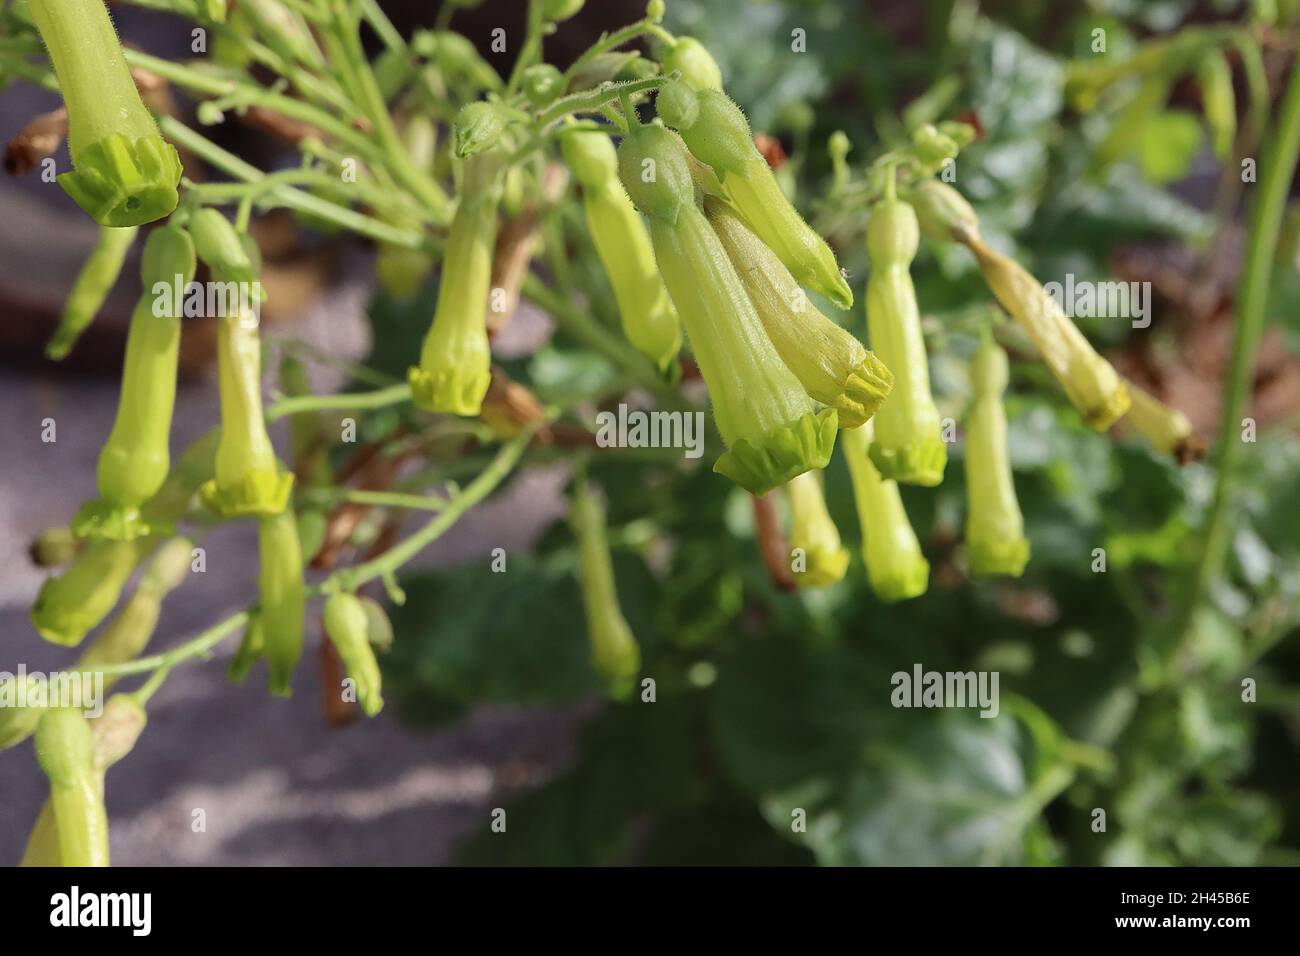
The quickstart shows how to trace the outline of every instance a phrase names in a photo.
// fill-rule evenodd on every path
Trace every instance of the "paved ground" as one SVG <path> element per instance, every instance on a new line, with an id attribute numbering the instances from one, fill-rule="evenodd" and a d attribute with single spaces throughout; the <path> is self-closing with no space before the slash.
<path id="1" fill-rule="evenodd" d="M 290 701 L 270 699 L 256 678 L 240 689 L 225 682 L 223 659 L 179 668 L 154 698 L 147 732 L 129 759 L 109 773 L 108 800 L 114 862 L 121 864 L 425 864 L 446 862 L 458 835 L 483 822 L 511 788 L 542 780 L 568 756 L 579 712 L 482 710 L 443 733 L 416 733 L 401 726 L 390 712 L 338 731 L 324 725 L 314 648 L 318 635 L 313 634 Z M 115 383 L 52 381 L 6 371 L 0 374 L 0 568 L 0 670 L 47 669 L 65 664 L 72 655 L 38 639 L 25 614 L 44 576 L 27 561 L 26 544 L 43 527 L 66 522 L 80 501 L 93 494 L 95 458 L 112 422 L 116 393 Z M 200 581 L 189 582 L 166 607 L 156 643 L 174 643 L 246 604 L 256 589 L 256 531 L 247 524 L 217 531 L 207 539 L 208 569 Z M 486 555 L 492 546 L 521 547 L 559 504 L 557 473 L 538 473 L 507 497 L 473 511 L 422 559 L 431 562 L 452 562 Z M 0 866 L 16 862 L 46 791 L 30 742 L 0 754 Z M 313 310 L 295 331 L 338 354 L 359 358 L 366 346 L 358 305 L 365 291 L 354 286 Z M 178 400 L 173 449 L 202 433 L 218 416 L 214 382 L 183 388 Z M 57 443 L 39 441 L 40 421 L 47 416 L 57 421 Z M 207 831 L 195 833 L 191 823 L 202 809 Z"/>

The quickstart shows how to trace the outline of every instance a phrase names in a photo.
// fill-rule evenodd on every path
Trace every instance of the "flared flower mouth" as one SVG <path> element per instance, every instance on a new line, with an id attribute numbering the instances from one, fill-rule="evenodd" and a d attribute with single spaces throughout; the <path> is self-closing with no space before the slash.
<path id="1" fill-rule="evenodd" d="M 96 538 L 119 541 L 131 541 L 146 535 L 170 533 L 175 529 L 169 524 L 146 520 L 139 507 L 117 505 L 101 500 L 95 500 L 84 503 L 69 527 L 78 538 Z"/>
<path id="2" fill-rule="evenodd" d="M 882 478 L 895 480 L 901 483 L 926 487 L 937 487 L 942 481 L 947 461 L 947 447 L 940 437 L 918 439 L 901 447 L 891 448 L 875 442 L 870 445 L 869 455 Z"/>
<path id="3" fill-rule="evenodd" d="M 919 556 L 898 562 L 891 562 L 887 568 L 881 569 L 868 564 L 868 578 L 873 591 L 880 600 L 887 603 L 893 603 L 912 599 L 922 595 L 927 591 L 930 569 L 928 561 Z"/>
<path id="4" fill-rule="evenodd" d="M 408 370 L 408 381 L 411 387 L 414 405 L 426 411 L 450 413 L 466 417 L 476 417 L 481 413 L 483 401 L 491 379 L 490 370 L 455 367 L 435 370 L 413 367 Z"/>
<path id="5" fill-rule="evenodd" d="M 275 469 L 254 469 L 248 471 L 234 483 L 219 483 L 215 478 L 205 482 L 200 489 L 201 500 L 212 511 L 225 518 L 276 515 L 287 507 L 294 480 L 294 473 Z"/>
<path id="6" fill-rule="evenodd" d="M 796 571 L 793 576 L 797 587 L 802 589 L 824 587 L 837 583 L 845 577 L 850 560 L 850 555 L 847 549 L 841 548 L 806 548 L 806 567 L 801 571 Z"/>
<path id="7" fill-rule="evenodd" d="M 177 150 L 157 134 L 132 140 L 122 133 L 116 133 L 81 149 L 75 159 L 75 170 L 59 176 L 57 181 L 73 200 L 99 224 L 117 228 L 141 225 L 163 218 L 175 209 L 179 201 L 178 190 L 182 169 Z"/>
<path id="8" fill-rule="evenodd" d="M 849 372 L 834 403 L 839 415 L 840 428 L 855 428 L 864 424 L 873 417 L 893 389 L 894 375 L 874 353 L 868 352 L 862 362 Z"/>
<path id="9" fill-rule="evenodd" d="M 817 412 L 809 412 L 797 420 L 768 433 L 755 443 L 745 439 L 737 440 L 714 464 L 713 471 L 723 475 L 753 494 L 760 495 L 811 469 L 825 467 L 832 454 L 838 430 L 838 414 L 835 409 L 827 408 Z"/>
<path id="10" fill-rule="evenodd" d="M 1005 575 L 1018 578 L 1022 573 L 1030 557 L 1030 543 L 1022 536 L 1014 537 L 988 537 L 974 538 L 968 541 L 967 550 L 968 561 L 971 573 L 977 575 Z"/>

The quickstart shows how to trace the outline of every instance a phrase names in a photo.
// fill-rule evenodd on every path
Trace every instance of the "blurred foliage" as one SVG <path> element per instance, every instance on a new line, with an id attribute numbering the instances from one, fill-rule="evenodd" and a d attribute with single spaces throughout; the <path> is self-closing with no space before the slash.
<path id="1" fill-rule="evenodd" d="M 621 602 L 642 649 L 656 699 L 606 705 L 587 724 L 574 766 L 509 805 L 509 840 L 485 830 L 464 843 L 465 862 L 493 863 L 1236 864 L 1300 860 L 1300 791 L 1296 787 L 1300 660 L 1294 640 L 1300 587 L 1300 442 L 1277 429 L 1247 447 L 1245 510 L 1236 528 L 1231 566 L 1181 645 L 1175 622 L 1212 479 L 1204 466 L 1179 467 L 1134 440 L 1087 431 L 1036 364 L 1016 362 L 1008 407 L 1013 468 L 1034 557 L 1021 581 L 967 581 L 958 540 L 964 500 L 960 445 L 941 488 L 904 490 L 907 507 L 935 570 L 929 594 L 903 605 L 882 605 L 868 592 L 847 472 L 838 458 L 826 474 L 829 508 L 855 558 L 847 580 L 824 591 L 784 594 L 769 582 L 757 549 L 748 497 L 701 467 L 592 459 L 588 473 L 607 495 Z M 1109 255 L 1123 243 L 1152 238 L 1203 241 L 1212 218 L 1165 188 L 1203 160 L 1207 142 L 1197 113 L 1169 109 L 1152 116 L 1130 154 L 1100 172 L 1090 162 L 1116 111 L 1080 119 L 1065 106 L 1065 64 L 1099 23 L 1118 45 L 1179 26 L 1192 1 L 988 4 L 989 20 L 966 0 L 928 0 L 905 38 L 862 3 L 672 0 L 667 26 L 705 41 L 756 128 L 780 132 L 798 164 L 800 201 L 815 211 L 831 169 L 822 145 L 836 128 L 849 133 L 857 165 L 905 135 L 901 114 L 935 87 L 943 118 L 974 110 L 985 138 L 961 155 L 959 185 L 980 211 L 986 234 L 1039 273 L 1107 277 Z M 393 610 L 400 640 L 384 665 L 393 695 L 410 719 L 447 720 L 473 704 L 570 704 L 595 694 L 599 684 L 588 658 L 570 531 L 558 524 L 502 575 L 452 570 L 406 576 L 407 605 Z M 968 395 L 961 360 L 975 348 L 973 310 L 989 300 L 965 252 L 931 248 L 914 270 L 944 413 L 959 417 Z M 889 678 L 919 662 L 928 670 L 999 670 L 1002 714 L 894 709 Z M 559 336 L 526 362 L 540 394 L 552 399 L 601 394 L 609 369 Z M 818 212 L 857 285 L 867 268 L 859 224 Z M 376 309 L 376 366 L 399 371 L 410 343 L 394 341 L 397 317 Z M 1298 287 L 1294 269 L 1281 269 L 1274 310 L 1297 339 Z M 1082 322 L 1098 343 L 1118 347 L 1133 333 L 1125 322 Z M 794 28 L 807 30 L 807 54 L 789 53 Z M 815 105 L 813 128 L 800 130 L 799 103 Z M 1258 703 L 1242 703 L 1242 679 L 1257 681 Z M 1106 832 L 1094 832 L 1094 807 L 1106 811 Z M 1214 12 L 1240 16 L 1241 6 L 1224 1 Z M 1094 570 L 1096 548 L 1106 551 L 1105 573 Z M 861 312 L 840 319 L 862 334 Z"/>

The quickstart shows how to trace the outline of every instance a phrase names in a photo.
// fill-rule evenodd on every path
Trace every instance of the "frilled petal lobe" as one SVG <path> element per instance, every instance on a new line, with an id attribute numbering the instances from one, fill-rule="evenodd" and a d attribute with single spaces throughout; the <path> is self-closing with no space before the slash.
<path id="1" fill-rule="evenodd" d="M 426 411 L 451 413 L 467 417 L 479 416 L 490 381 L 490 369 L 455 367 L 432 370 L 416 367 L 408 369 L 408 380 L 412 390 L 412 397 L 415 404 Z"/>
<path id="2" fill-rule="evenodd" d="M 75 158 L 75 169 L 58 177 L 59 184 L 83 210 L 102 225 L 120 228 L 149 223 L 169 215 L 178 205 L 178 185 L 183 171 L 176 149 L 156 134 L 132 140 L 122 133 L 115 133 L 99 141 L 83 147 Z"/>
<path id="3" fill-rule="evenodd" d="M 815 413 L 809 412 L 797 420 L 768 433 L 756 442 L 739 438 L 715 463 L 712 470 L 727 477 L 753 494 L 760 495 L 813 468 L 824 468 L 833 453 L 838 427 L 838 418 L 835 409 L 827 408 Z"/>
<path id="4" fill-rule="evenodd" d="M 220 483 L 214 478 L 201 485 L 200 495 L 203 502 L 209 509 L 224 518 L 231 518 L 277 514 L 287 507 L 294 480 L 294 473 L 275 469 L 252 469 L 243 473 L 236 481 Z"/>

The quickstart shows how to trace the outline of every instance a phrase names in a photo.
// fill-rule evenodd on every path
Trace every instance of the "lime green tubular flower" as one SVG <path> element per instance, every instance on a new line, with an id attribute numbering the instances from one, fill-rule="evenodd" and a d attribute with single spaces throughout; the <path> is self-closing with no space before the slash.
<path id="1" fill-rule="evenodd" d="M 69 148 L 74 170 L 57 177 L 60 184 L 79 206 L 103 226 L 128 227 L 154 221 L 171 213 L 177 205 L 181 165 L 176 149 L 162 139 L 154 120 L 139 96 L 103 0 L 28 0 L 29 9 L 49 52 L 69 116 Z"/>
<path id="2" fill-rule="evenodd" d="M 138 233 L 138 227 L 116 228 L 101 225 L 98 241 L 77 277 L 65 302 L 58 327 L 46 347 L 47 358 L 60 361 L 70 352 L 84 331 L 91 323 L 107 298 L 121 273 L 126 257 Z"/>
<path id="3" fill-rule="evenodd" d="M 170 462 L 169 440 L 180 348 L 182 304 L 169 290 L 186 287 L 194 276 L 196 265 L 194 246 L 186 231 L 169 225 L 153 231 L 146 242 L 141 276 L 145 289 L 130 322 L 117 416 L 112 431 L 100 455 L 97 470 L 100 499 L 84 505 L 72 527 L 77 535 L 128 540 L 154 530 L 142 516 L 140 507 L 159 490 L 167 476 Z M 168 292 L 160 297 L 157 286 Z"/>
<path id="4" fill-rule="evenodd" d="M 100 623 L 116 604 L 126 583 L 140 559 L 157 539 L 142 538 L 131 541 L 92 540 L 61 575 L 46 579 L 30 611 L 31 622 L 45 640 L 65 646 L 77 646 L 88 632 Z"/>
<path id="5" fill-rule="evenodd" d="M 693 352 L 709 389 L 715 420 L 727 448 L 713 468 L 753 494 L 761 494 L 810 469 L 824 467 L 833 449 L 838 417 L 833 407 L 817 412 L 800 382 L 781 360 L 722 245 L 694 200 L 694 188 L 682 145 L 670 132 L 658 126 L 637 127 L 624 139 L 619 152 L 621 178 L 634 203 L 650 217 L 652 241 L 658 266 L 687 332 Z"/>
<path id="6" fill-rule="evenodd" d="M 706 89 L 694 91 L 694 110 L 682 106 L 691 100 L 670 82 L 668 95 L 661 94 L 656 106 L 665 123 L 677 129 L 693 155 L 714 169 L 728 197 L 761 240 L 770 247 L 800 283 L 824 295 L 842 309 L 851 308 L 854 296 L 826 242 L 805 222 L 783 193 L 770 167 L 754 145 L 750 127 L 740 107 L 720 90 Z"/>
<path id="7" fill-rule="evenodd" d="M 924 594 L 928 587 L 929 565 L 922 554 L 918 540 L 905 512 L 896 480 L 882 479 L 869 454 L 874 423 L 870 422 L 860 428 L 846 431 L 843 440 L 844 453 L 849 467 L 864 543 L 864 556 L 871 588 L 881 601 L 892 602 L 910 599 Z"/>
<path id="8" fill-rule="evenodd" d="M 102 807 L 106 770 L 130 753 L 145 727 L 148 718 L 143 707 L 131 696 L 118 693 L 105 702 L 102 714 L 90 723 L 91 741 L 90 771 L 87 776 L 93 788 L 95 798 Z M 86 865 L 80 862 L 68 862 L 63 859 L 63 825 L 58 816 L 53 795 L 42 808 L 28 841 L 20 864 L 25 867 L 39 866 Z M 86 827 L 78 826 L 73 830 L 70 848 L 76 853 L 83 844 L 81 837 Z M 107 821 L 104 817 L 105 839 L 103 846 L 103 862 L 92 865 L 107 865 Z M 96 822 L 96 811 L 90 807 L 89 825 L 92 830 Z M 92 850 L 100 849 L 93 839 L 89 844 Z M 80 737 L 79 731 L 74 731 L 74 736 Z"/>
<path id="9" fill-rule="evenodd" d="M 704 46 L 696 39 L 686 36 L 678 36 L 674 45 L 665 51 L 662 60 L 662 65 L 665 73 L 669 74 L 675 71 L 681 71 L 682 81 L 693 90 L 710 90 L 721 91 L 723 87 L 722 75 L 716 61 Z"/>
<path id="10" fill-rule="evenodd" d="M 810 471 L 790 480 L 786 487 L 792 513 L 792 526 L 788 541 L 792 553 L 794 580 L 799 588 L 823 587 L 836 583 L 844 577 L 849 561 L 849 554 L 842 546 L 839 532 L 829 514 L 823 492 L 820 472 Z"/>
<path id="11" fill-rule="evenodd" d="M 1006 354 L 988 335 L 984 340 L 971 365 L 973 401 L 967 417 L 965 465 L 968 501 L 966 540 L 970 569 L 974 574 L 1020 576 L 1029 557 L 1030 547 L 1023 530 L 1023 518 L 1016 496 L 1008 454 L 1007 425 L 1002 396 L 1008 383 L 1008 364 Z"/>
<path id="12" fill-rule="evenodd" d="M 357 698 L 365 715 L 374 717 L 383 708 L 381 672 L 368 636 L 370 617 L 361 602 L 355 595 L 347 593 L 335 593 L 326 601 L 323 611 L 325 632 L 337 649 L 350 679 L 355 683 Z"/>
<path id="13" fill-rule="evenodd" d="M 969 228 L 957 228 L 956 235 L 975 255 L 987 283 L 997 299 L 1028 335 L 1086 424 L 1098 431 L 1106 431 L 1130 409 L 1131 401 L 1128 389 L 1112 365 L 1095 350 L 1058 303 L 1033 276 L 1012 259 L 989 247 Z"/>
<path id="14" fill-rule="evenodd" d="M 607 535 L 604 508 L 584 480 L 579 479 L 575 485 L 570 508 L 570 520 L 579 546 L 579 573 L 593 663 L 606 682 L 610 696 L 616 699 L 628 697 L 635 688 L 641 665 L 640 649 L 619 605 Z"/>
<path id="15" fill-rule="evenodd" d="M 856 338 L 816 309 L 785 266 L 727 203 L 713 197 L 706 197 L 704 205 L 707 217 L 736 270 L 778 354 L 813 399 L 837 410 L 840 428 L 856 428 L 873 416 L 893 387 L 894 377 L 888 368 Z"/>
<path id="16" fill-rule="evenodd" d="M 1141 435 L 1157 451 L 1172 456 L 1182 465 L 1199 459 L 1204 454 L 1204 444 L 1197 436 L 1191 423 L 1182 412 L 1166 405 L 1149 393 L 1130 382 L 1125 382 L 1131 401 L 1131 406 L 1123 421 Z"/>
<path id="17" fill-rule="evenodd" d="M 568 132 L 561 141 L 566 162 L 582 187 L 586 219 L 596 250 L 613 287 L 626 337 L 638 351 L 654 362 L 661 372 L 667 372 L 673 364 L 682 345 L 681 324 L 657 269 L 647 229 L 619 180 L 617 153 L 610 139 L 601 132 Z"/>
<path id="18" fill-rule="evenodd" d="M 894 376 L 894 388 L 876 415 L 871 457 L 883 477 L 908 484 L 931 486 L 941 483 L 948 453 L 941 435 L 941 419 L 931 392 L 927 356 L 910 267 L 918 249 L 919 228 L 915 212 L 908 203 L 887 197 L 874 207 L 867 231 L 867 246 L 872 265 L 867 290 L 867 314 L 871 345 Z"/>
<path id="19" fill-rule="evenodd" d="M 434 319 L 422 347 L 420 364 L 408 372 L 414 403 L 427 411 L 448 412 L 467 417 L 478 416 L 490 381 L 491 352 L 485 318 L 490 290 L 497 228 L 497 212 L 502 190 L 501 160 L 495 152 L 478 153 L 466 161 L 463 192 L 446 243 Z"/>
<path id="20" fill-rule="evenodd" d="M 293 671 L 302 653 L 306 594 L 303 573 L 303 560 L 296 519 L 290 509 L 261 518 L 259 522 L 260 594 L 259 614 L 263 641 L 263 652 L 267 661 L 271 694 L 289 697 Z"/>
<path id="21" fill-rule="evenodd" d="M 36 729 L 35 742 L 38 761 L 50 781 L 51 791 L 50 801 L 57 830 L 60 864 L 64 866 L 107 866 L 109 861 L 107 817 L 103 802 L 102 789 L 95 770 L 93 734 L 89 722 L 80 710 L 69 708 L 56 708 L 46 711 Z"/>

